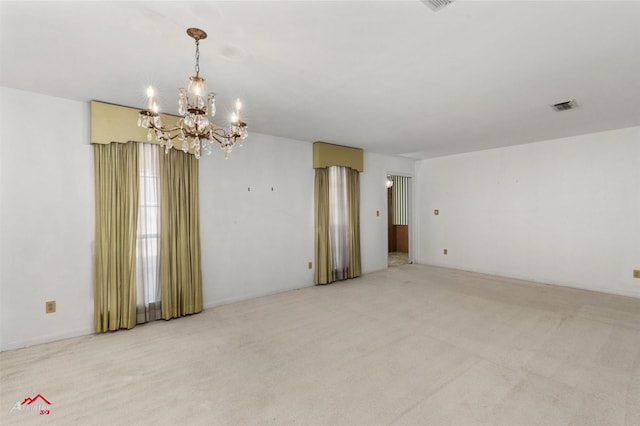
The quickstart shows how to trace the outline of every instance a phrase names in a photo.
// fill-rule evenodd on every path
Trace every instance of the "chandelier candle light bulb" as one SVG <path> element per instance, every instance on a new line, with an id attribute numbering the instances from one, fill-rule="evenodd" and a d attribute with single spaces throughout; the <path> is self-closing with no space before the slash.
<path id="1" fill-rule="evenodd" d="M 155 99 L 155 92 L 152 86 L 147 87 L 147 96 L 148 98 L 147 105 L 148 110 L 153 111 L 151 112 L 157 113 L 158 111 L 158 107 L 157 103 Z"/>
<path id="2" fill-rule="evenodd" d="M 151 109 L 153 104 L 153 102 L 154 90 L 152 86 L 148 86 L 146 93 L 148 98 L 148 109 Z"/>
<path id="3" fill-rule="evenodd" d="M 196 48 L 195 76 L 191 76 L 186 90 L 182 88 L 178 89 L 178 111 L 180 116 L 175 127 L 164 127 L 158 112 L 158 107 L 155 97 L 155 92 L 152 86 L 147 87 L 147 109 L 139 111 L 138 126 L 149 129 L 148 139 L 152 140 L 154 134 L 160 145 L 165 147 L 166 154 L 173 146 L 173 139 L 177 138 L 182 142 L 181 147 L 186 153 L 190 147 L 198 160 L 202 152 L 208 155 L 212 152 L 211 147 L 215 141 L 225 153 L 225 159 L 230 153 L 234 145 L 243 141 L 248 135 L 247 126 L 240 118 L 241 101 L 237 98 L 231 125 L 228 131 L 216 126 L 208 117 L 212 118 L 216 115 L 215 93 L 211 92 L 206 95 L 206 103 L 204 97 L 207 91 L 206 80 L 199 76 L 199 41 L 208 37 L 205 32 L 196 28 L 189 28 L 186 33 L 195 40 Z"/>

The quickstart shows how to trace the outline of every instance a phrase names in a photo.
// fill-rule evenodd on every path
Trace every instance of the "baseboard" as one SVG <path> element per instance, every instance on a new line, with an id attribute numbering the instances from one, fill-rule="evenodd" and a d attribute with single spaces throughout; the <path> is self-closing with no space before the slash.
<path id="1" fill-rule="evenodd" d="M 236 296 L 204 303 L 203 306 L 204 309 L 208 309 L 237 302 L 249 300 L 261 297 L 265 297 L 289 291 L 298 290 L 305 288 L 312 287 L 313 284 L 310 285 L 298 286 L 297 287 L 287 288 L 271 291 L 254 293 L 247 295 Z"/>
<path id="2" fill-rule="evenodd" d="M 41 336 L 33 338 L 5 343 L 0 344 L 0 352 L 25 348 L 28 347 L 52 342 L 61 340 L 95 334 L 95 331 L 91 328 L 86 329 L 82 329 L 53 335 Z"/>
<path id="3" fill-rule="evenodd" d="M 596 287 L 589 287 L 574 283 L 544 279 L 516 274 L 512 274 L 506 275 L 498 271 L 474 269 L 456 265 L 431 263 L 418 263 L 427 266 L 432 266 L 442 268 L 482 274 L 505 278 L 531 282 L 540 284 L 551 285 L 582 290 L 627 297 L 640 298 L 640 292 L 629 292 L 595 286 Z"/>

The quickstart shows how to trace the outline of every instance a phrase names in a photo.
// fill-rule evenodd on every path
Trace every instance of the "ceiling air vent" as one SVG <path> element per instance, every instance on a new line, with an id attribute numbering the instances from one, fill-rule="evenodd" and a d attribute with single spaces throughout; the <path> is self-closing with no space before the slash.
<path id="1" fill-rule="evenodd" d="M 421 0 L 422 2 L 430 8 L 435 11 L 437 11 L 452 3 L 455 0 Z"/>
<path id="2" fill-rule="evenodd" d="M 564 111 L 577 108 L 578 106 L 575 100 L 576 99 L 568 101 L 567 101 L 555 104 L 552 107 L 557 111 Z"/>

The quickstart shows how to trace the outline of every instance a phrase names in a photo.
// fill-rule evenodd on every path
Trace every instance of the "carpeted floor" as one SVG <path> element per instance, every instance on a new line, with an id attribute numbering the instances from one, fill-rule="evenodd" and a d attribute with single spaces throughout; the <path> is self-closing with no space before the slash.
<path id="1" fill-rule="evenodd" d="M 127 331 L 81 337 L 33 347 L 0 353 L 0 424 L 119 425 L 529 425 L 640 425 L 640 300 L 419 265 L 404 265 L 336 284 L 308 288 L 209 309 L 200 314 L 168 322 L 158 321 Z M 34 401 L 50 414 L 11 409 L 16 403 L 39 394 L 52 404 Z"/>
<path id="2" fill-rule="evenodd" d="M 388 253 L 388 266 L 391 267 L 400 266 L 408 263 L 408 253 L 396 252 L 392 252 Z"/>

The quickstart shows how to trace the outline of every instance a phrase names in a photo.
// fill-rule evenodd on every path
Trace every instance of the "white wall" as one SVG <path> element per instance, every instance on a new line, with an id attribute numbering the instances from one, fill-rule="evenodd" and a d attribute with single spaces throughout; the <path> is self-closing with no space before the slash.
<path id="1" fill-rule="evenodd" d="M 414 244 L 419 262 L 587 288 L 640 297 L 640 281 L 631 277 L 631 269 L 640 268 L 640 166 L 640 127 L 546 142 L 422 161 L 365 153 L 365 170 L 361 175 L 361 208 L 362 264 L 364 273 L 387 268 L 387 206 L 385 179 L 388 173 L 414 176 L 415 200 L 414 216 L 418 239 Z M 89 143 L 89 104 L 0 87 L 0 351 L 93 332 L 92 263 L 94 207 L 93 151 Z M 252 133 L 243 148 L 237 148 L 227 161 L 219 153 L 202 159 L 200 167 L 204 302 L 206 307 L 314 284 L 313 273 L 306 264 L 313 259 L 313 177 L 311 144 Z M 45 315 L 46 300 L 57 300 L 57 313 Z M 40 118 L 32 123 L 26 111 Z M 449 256 L 441 255 L 442 248 L 449 248 Z M 441 209 L 439 217 L 432 214 L 434 208 Z"/>
<path id="2" fill-rule="evenodd" d="M 204 304 L 208 307 L 243 299 L 313 285 L 314 270 L 308 270 L 308 262 L 314 262 L 314 234 L 312 144 L 260 134 L 251 134 L 244 147 L 236 149 L 226 161 L 221 154 L 214 153 L 214 158 L 205 158 L 200 167 Z M 365 153 L 364 170 L 360 177 L 361 187 L 361 227 L 362 271 L 366 273 L 387 268 L 387 207 L 386 176 L 389 171 L 413 176 L 415 160 Z"/>
<path id="3" fill-rule="evenodd" d="M 90 144 L 90 107 L 88 103 L 57 98 L 1 87 L 0 92 L 0 256 L 0 351 L 76 336 L 93 333 L 93 293 L 94 187 L 93 150 Z M 313 270 L 308 269 L 308 262 L 313 261 L 313 193 L 312 144 L 260 134 L 252 133 L 242 148 L 237 148 L 226 161 L 219 151 L 201 160 L 200 171 L 201 240 L 203 264 L 203 294 L 206 307 L 297 288 L 313 285 Z M 363 271 L 368 272 L 386 268 L 386 198 L 385 177 L 388 172 L 414 173 L 414 161 L 366 153 L 365 171 L 361 176 Z M 49 300 L 57 300 L 57 313 L 45 315 L 45 303 Z M 40 117 L 33 124 L 25 111 Z"/>
<path id="4" fill-rule="evenodd" d="M 89 143 L 89 108 L 87 104 L 0 87 L 0 236 L 0 350 L 9 349 L 92 332 L 93 305 L 92 296 L 92 252 L 94 205 L 93 152 Z M 57 313 L 45 314 L 45 303 L 48 299 L 57 301 Z"/>
<path id="5" fill-rule="evenodd" d="M 90 144 L 90 104 L 5 88 L 1 88 L 0 223 L 0 351 L 81 335 L 93 333 L 93 287 L 94 191 L 93 150 Z M 313 285 L 313 271 L 308 269 L 308 262 L 313 260 L 313 177 L 311 144 L 253 133 L 247 140 L 245 147 L 236 149 L 227 161 L 219 153 L 201 159 L 201 239 L 203 259 L 203 290 L 205 307 L 306 286 Z M 46 300 L 57 300 L 57 313 L 45 314 Z M 40 117 L 40 121 L 31 123 L 26 110 Z M 46 138 L 35 137 L 46 133 Z"/>
<path id="6" fill-rule="evenodd" d="M 386 178 L 388 174 L 400 175 L 414 177 L 416 160 L 405 158 L 387 156 L 365 152 L 364 157 L 364 170 L 360 176 L 361 204 L 360 208 L 361 226 L 361 248 L 362 268 L 363 274 L 387 268 L 388 254 L 388 222 Z M 379 210 L 379 216 L 375 215 Z"/>
<path id="7" fill-rule="evenodd" d="M 419 213 L 418 262 L 619 294 L 640 297 L 640 280 L 632 278 L 632 269 L 640 269 L 640 126 L 619 130 L 560 139 L 525 145 L 425 160 L 417 164 L 418 208 Z M 434 216 L 433 210 L 438 208 L 441 214 Z M 445 248 L 449 250 L 449 255 L 442 255 Z"/>
<path id="8" fill-rule="evenodd" d="M 227 160 L 217 151 L 210 157 L 202 157 L 200 166 L 201 243 L 203 266 L 203 296 L 205 308 L 237 300 L 313 285 L 313 270 L 308 269 L 308 262 L 314 261 L 313 242 L 313 191 L 312 144 L 251 132 L 243 147 L 237 147 Z"/>

